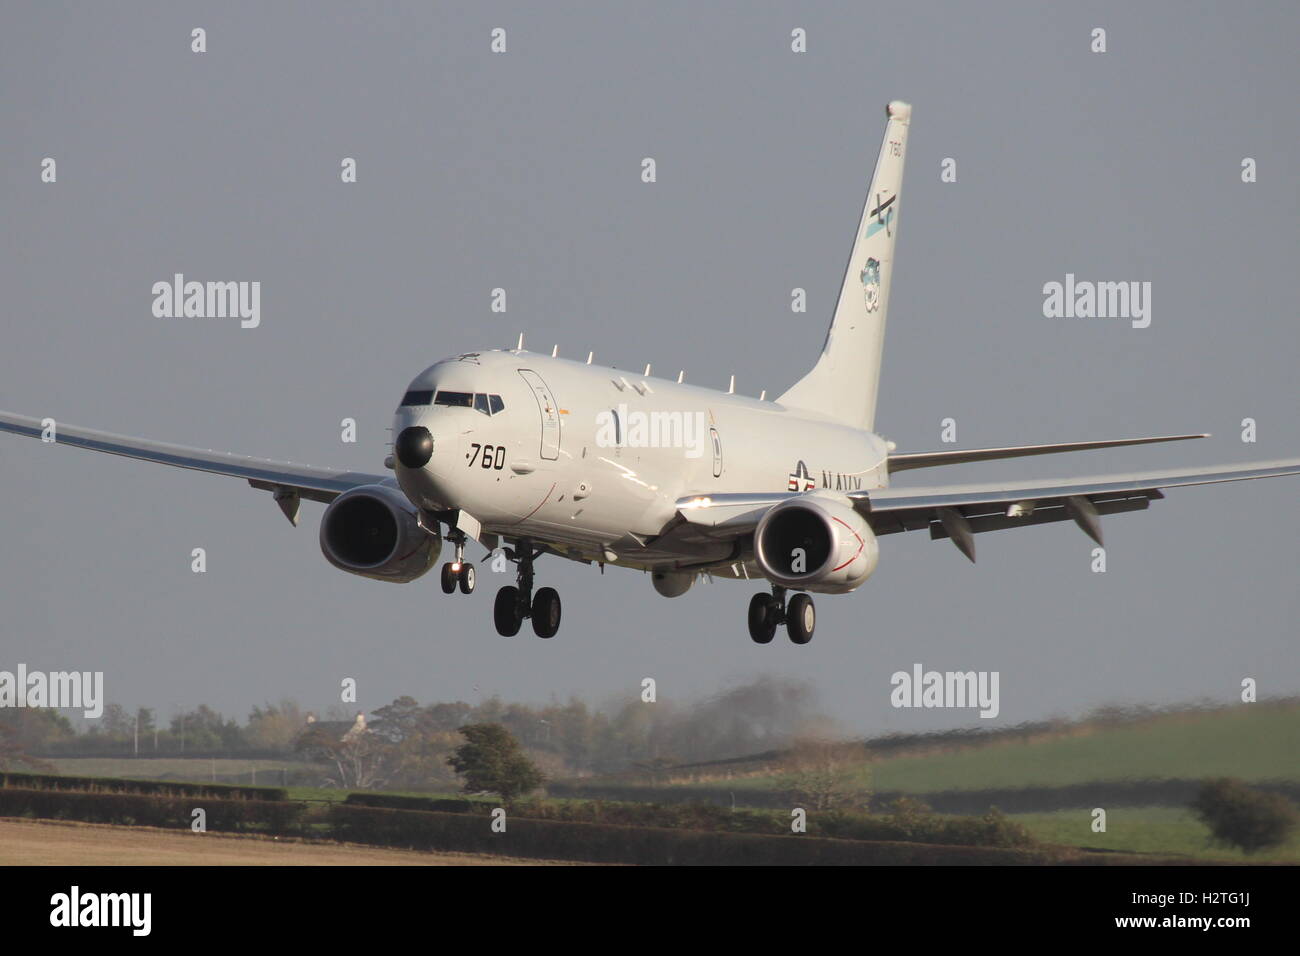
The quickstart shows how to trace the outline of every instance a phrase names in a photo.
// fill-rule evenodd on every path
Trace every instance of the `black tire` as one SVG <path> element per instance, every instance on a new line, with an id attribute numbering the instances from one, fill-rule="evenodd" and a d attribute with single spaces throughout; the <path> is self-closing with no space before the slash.
<path id="1" fill-rule="evenodd" d="M 466 562 L 462 566 L 458 576 L 459 580 L 459 585 L 461 592 L 468 595 L 474 591 L 476 582 L 476 572 L 473 564 Z"/>
<path id="2" fill-rule="evenodd" d="M 450 594 L 455 591 L 457 583 L 457 574 L 452 568 L 452 564 L 450 562 L 442 564 L 441 573 L 441 586 L 444 593 Z"/>
<path id="3" fill-rule="evenodd" d="M 516 636 L 523 621 L 520 613 L 518 588 L 511 586 L 501 587 L 496 596 L 494 607 L 494 620 L 497 631 L 501 636 L 508 637 Z"/>
<path id="4" fill-rule="evenodd" d="M 787 629 L 790 640 L 796 645 L 805 645 L 811 641 L 815 629 L 816 619 L 815 606 L 811 597 L 801 592 L 790 600 L 787 607 Z"/>
<path id="5" fill-rule="evenodd" d="M 538 590 L 535 594 L 532 605 L 532 621 L 534 630 L 538 637 L 549 639 L 557 633 L 560 625 L 561 615 L 561 602 L 557 591 L 553 588 L 545 587 Z"/>
<path id="6" fill-rule="evenodd" d="M 772 595 L 762 593 L 757 593 L 751 599 L 748 612 L 748 623 L 750 635 L 754 642 L 760 644 L 767 644 L 772 641 L 776 630 L 776 602 Z"/>

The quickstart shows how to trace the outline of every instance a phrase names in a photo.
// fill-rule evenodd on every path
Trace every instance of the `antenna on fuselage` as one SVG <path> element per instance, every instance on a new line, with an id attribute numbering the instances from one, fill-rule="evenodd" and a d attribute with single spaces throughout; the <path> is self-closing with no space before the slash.
<path id="1" fill-rule="evenodd" d="M 552 352 L 552 357 L 554 358 L 558 356 L 558 344 L 554 344 Z"/>
<path id="2" fill-rule="evenodd" d="M 594 351 L 589 351 L 588 358 L 586 364 L 591 365 L 594 357 Z"/>
<path id="3" fill-rule="evenodd" d="M 684 379 L 684 369 L 679 371 L 679 374 L 677 380 L 679 384 L 683 383 Z"/>
<path id="4" fill-rule="evenodd" d="M 728 394 L 735 394 L 735 376 L 733 373 L 730 378 L 730 386 L 729 384 Z"/>
<path id="5" fill-rule="evenodd" d="M 651 364 L 647 362 L 645 369 L 643 373 L 643 377 L 649 377 L 651 369 Z"/>
<path id="6" fill-rule="evenodd" d="M 519 332 L 518 342 L 516 348 L 518 351 L 522 351 L 524 347 L 524 332 Z"/>
<path id="7" fill-rule="evenodd" d="M 759 401 L 764 401 L 765 399 L 766 391 L 765 389 L 761 391 L 760 397 Z"/>

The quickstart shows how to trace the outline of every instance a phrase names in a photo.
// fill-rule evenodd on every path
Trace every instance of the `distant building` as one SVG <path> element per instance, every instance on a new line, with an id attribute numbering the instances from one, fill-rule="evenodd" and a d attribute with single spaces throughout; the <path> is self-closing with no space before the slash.
<path id="1" fill-rule="evenodd" d="M 315 714 L 309 712 L 306 716 L 306 724 L 298 736 L 298 741 L 308 732 L 325 735 L 333 739 L 350 743 L 365 735 L 375 733 L 364 712 L 358 712 L 353 721 L 319 721 Z"/>

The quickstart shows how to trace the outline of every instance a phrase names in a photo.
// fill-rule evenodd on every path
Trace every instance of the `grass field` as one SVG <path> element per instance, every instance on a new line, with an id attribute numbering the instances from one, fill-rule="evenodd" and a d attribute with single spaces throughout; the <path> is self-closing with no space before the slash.
<path id="1" fill-rule="evenodd" d="M 922 796 L 943 792 L 1068 786 L 1102 781 L 1191 780 L 1226 775 L 1248 781 L 1300 781 L 1300 702 L 1290 700 L 1203 711 L 1185 711 L 1120 723 L 1082 724 L 1023 740 L 970 740 L 923 752 L 863 762 L 858 773 L 865 788 L 875 791 L 901 791 Z M 1184 807 L 1108 806 L 1108 833 L 1093 833 L 1087 809 L 1010 814 L 1044 844 L 1134 853 L 1171 854 L 1227 862 L 1300 862 L 1300 832 L 1275 851 L 1251 855 L 1209 844 L 1207 829 Z M 205 781 L 215 772 L 218 780 L 230 783 L 236 774 L 247 784 L 279 786 L 281 769 L 302 766 L 289 762 L 261 760 L 217 760 L 185 758 L 148 760 L 82 758 L 54 761 L 61 773 Z M 694 782 L 664 786 L 678 792 L 726 785 L 743 802 L 742 792 L 782 789 L 783 785 L 773 774 L 748 774 L 743 766 L 696 771 Z M 333 801 L 345 799 L 346 791 L 290 786 L 291 800 Z M 5 848 L 0 849 L 0 863 L 7 860 Z M 426 793 L 415 796 L 464 796 Z"/>
<path id="2" fill-rule="evenodd" d="M 92 824 L 0 818 L 0 865 L 65 865 L 88 866 L 113 865 L 261 865 L 284 866 L 356 865 L 402 866 L 417 865 L 574 865 L 476 854 L 420 852 L 351 845 L 324 844 L 256 837 Z"/>
<path id="3" fill-rule="evenodd" d="M 1288 843 L 1274 850 L 1247 855 L 1238 850 L 1213 846 L 1208 843 L 1206 828 L 1186 809 L 1155 807 L 1126 808 L 1108 808 L 1106 833 L 1091 833 L 1091 814 L 1085 810 L 1062 811 L 1053 813 L 1011 815 L 1011 819 L 1025 826 L 1040 841 L 1059 845 L 1161 855 L 1170 854 L 1235 863 L 1300 863 L 1300 832 L 1294 833 Z"/>
<path id="4" fill-rule="evenodd" d="M 311 765 L 291 760 L 184 758 L 123 758 L 119 757 L 61 758 L 45 758 L 55 766 L 58 773 L 79 776 L 99 776 L 138 779 L 208 782 L 215 776 L 218 782 L 263 786 L 280 786 L 285 771 L 291 773 L 299 769 L 309 769 Z"/>
<path id="5" fill-rule="evenodd" d="M 925 754 L 890 758 L 862 764 L 862 778 L 873 790 L 898 790 L 919 794 L 939 791 L 1069 785 L 1101 780 L 1136 780 L 1230 776 L 1246 781 L 1277 780 L 1300 781 L 1300 706 L 1290 702 L 1286 705 L 1252 704 L 1224 710 L 1173 714 L 1120 726 L 1081 727 L 1064 734 L 1026 742 L 990 743 Z M 770 789 L 777 784 L 772 775 L 728 779 L 728 786 L 738 789 Z M 709 780 L 700 780 L 697 786 L 712 786 Z"/>

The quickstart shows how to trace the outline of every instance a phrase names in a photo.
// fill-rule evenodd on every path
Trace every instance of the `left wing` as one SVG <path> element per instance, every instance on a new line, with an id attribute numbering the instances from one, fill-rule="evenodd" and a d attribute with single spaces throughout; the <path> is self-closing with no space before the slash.
<path id="1" fill-rule="evenodd" d="M 282 510 L 292 523 L 297 524 L 297 507 L 299 498 L 327 502 L 353 487 L 390 480 L 391 476 L 342 471 L 183 446 L 71 426 L 56 421 L 53 426 L 54 443 L 243 479 L 255 488 L 272 491 Z M 0 430 L 40 439 L 46 434 L 42 420 L 0 411 Z"/>
<path id="2" fill-rule="evenodd" d="M 972 562 L 975 558 L 973 535 L 982 532 L 1071 519 L 1101 544 L 1101 515 L 1146 509 L 1150 502 L 1164 497 L 1161 489 L 1300 474 L 1300 458 L 1266 462 L 1044 481 L 1016 481 L 916 488 L 891 488 L 845 493 L 857 511 L 867 519 L 877 535 L 927 529 L 932 539 L 949 538 Z M 800 495 L 796 491 L 761 494 L 728 494 L 689 496 L 677 501 L 679 516 L 712 537 L 725 538 L 750 533 L 770 506 Z"/>

